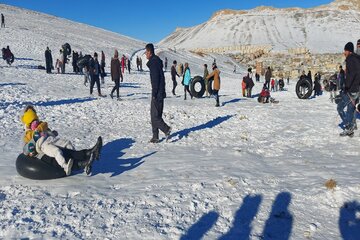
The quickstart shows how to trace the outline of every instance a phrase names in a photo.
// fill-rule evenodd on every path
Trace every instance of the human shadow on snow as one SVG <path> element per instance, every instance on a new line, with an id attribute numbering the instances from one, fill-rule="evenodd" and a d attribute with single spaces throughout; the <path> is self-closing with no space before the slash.
<path id="1" fill-rule="evenodd" d="M 71 104 L 82 103 L 92 101 L 97 99 L 95 98 L 88 97 L 86 98 L 82 98 L 66 99 L 50 101 L 29 102 L 22 102 L 16 101 L 12 102 L 0 101 L 0 109 L 5 109 L 9 106 L 14 106 L 22 108 L 23 107 L 27 105 L 42 106 L 48 107 L 49 106 L 67 105 Z"/>
<path id="2" fill-rule="evenodd" d="M 22 57 L 16 57 L 13 59 L 20 61 L 34 61 L 41 62 L 41 60 L 37 60 L 32 58 Z"/>
<path id="3" fill-rule="evenodd" d="M 45 70 L 45 68 L 43 66 L 39 65 L 33 65 L 24 64 L 20 65 L 16 65 L 11 67 L 18 68 L 26 69 L 41 70 Z"/>
<path id="4" fill-rule="evenodd" d="M 51 106 L 66 105 L 70 104 L 81 103 L 88 102 L 96 100 L 96 98 L 88 97 L 84 98 L 80 98 L 66 99 L 59 100 L 47 101 L 41 101 L 33 103 L 32 104 L 32 105 L 37 106 Z"/>
<path id="5" fill-rule="evenodd" d="M 235 99 L 231 99 L 233 100 L 226 101 L 222 103 L 222 106 L 224 106 L 228 104 L 235 103 L 242 101 L 246 101 L 248 99 L 236 98 Z"/>
<path id="6" fill-rule="evenodd" d="M 262 236 L 256 236 L 262 239 L 272 239 L 287 240 L 290 238 L 293 224 L 293 217 L 288 208 L 291 201 L 291 194 L 287 192 L 281 192 L 276 198 L 273 204 L 272 209 L 263 231 Z M 255 236 L 251 234 L 253 221 L 258 213 L 262 199 L 262 195 L 253 195 L 255 196 L 248 195 L 243 200 L 242 204 L 236 213 L 231 227 L 228 232 L 221 236 L 218 240 L 228 240 L 237 239 L 246 240 L 251 239 Z M 219 215 L 215 212 L 211 212 L 206 214 L 197 222 L 192 226 L 189 229 L 180 239 L 200 239 L 215 225 Z"/>
<path id="7" fill-rule="evenodd" d="M 204 215 L 192 226 L 190 228 L 186 234 L 182 236 L 181 236 L 180 240 L 185 240 L 202 239 L 205 233 L 209 231 L 217 221 L 219 216 L 219 214 L 213 211 L 210 212 Z"/>
<path id="8" fill-rule="evenodd" d="M 359 239 L 360 235 L 360 204 L 356 201 L 352 201 L 354 202 L 348 202 L 344 203 L 340 210 L 339 225 L 340 232 L 341 236 L 344 240 L 354 240 Z"/>
<path id="9" fill-rule="evenodd" d="M 27 84 L 24 83 L 0 83 L 0 87 L 11 86 L 22 86 Z"/>
<path id="10" fill-rule="evenodd" d="M 172 138 L 178 135 L 179 137 L 176 139 L 171 142 L 176 142 L 184 137 L 186 137 L 192 132 L 203 130 L 207 128 L 209 128 L 209 129 L 221 124 L 222 123 L 228 120 L 234 116 L 235 115 L 226 115 L 228 116 L 218 117 L 206 123 L 193 127 L 182 130 L 171 134 L 170 138 Z"/>
<path id="11" fill-rule="evenodd" d="M 221 237 L 220 236 L 219 240 L 244 239 L 248 239 L 250 238 L 252 222 L 253 220 L 256 216 L 260 205 L 263 198 L 259 195 L 252 196 L 248 195 L 244 199 L 242 204 L 239 210 L 236 212 L 234 222 L 233 220 L 233 225 L 229 231 Z"/>
<path id="12" fill-rule="evenodd" d="M 136 89 L 141 88 L 140 84 L 136 83 L 120 83 L 120 88 L 134 88 Z"/>
<path id="13" fill-rule="evenodd" d="M 269 217 L 265 224 L 265 227 L 263 231 L 263 240 L 277 239 L 282 240 L 286 240 L 290 238 L 292 229 L 293 221 L 293 215 L 289 212 L 288 208 L 291 202 L 291 194 L 287 192 L 283 192 L 278 194 L 273 204 L 271 212 Z"/>
<path id="14" fill-rule="evenodd" d="M 93 168 L 92 175 L 111 173 L 111 177 L 118 176 L 124 172 L 129 171 L 138 167 L 144 163 L 144 159 L 156 153 L 157 152 L 152 152 L 148 154 L 139 157 L 133 158 L 121 159 L 125 154 L 124 150 L 129 148 L 136 142 L 132 139 L 128 138 L 119 139 L 108 143 L 102 148 L 101 154 L 100 161 L 95 161 L 93 164 Z"/>

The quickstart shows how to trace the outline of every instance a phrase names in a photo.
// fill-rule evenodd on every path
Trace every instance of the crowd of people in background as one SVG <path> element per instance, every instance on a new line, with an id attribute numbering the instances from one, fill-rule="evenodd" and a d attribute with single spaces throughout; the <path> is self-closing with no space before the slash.
<path id="1" fill-rule="evenodd" d="M 346 70 L 339 66 L 338 72 L 329 78 L 329 89 L 331 102 L 335 101 L 337 104 L 337 110 L 342 121 L 341 125 L 344 129 L 340 136 L 352 136 L 356 127 L 356 109 L 360 110 L 359 100 L 360 96 L 360 56 L 354 53 L 354 45 L 350 42 L 344 46 L 344 54 L 346 58 Z M 48 46 L 45 51 L 45 70 L 50 75 L 55 68 L 57 73 L 65 74 L 66 71 L 65 66 L 72 59 L 72 70 L 74 74 L 83 74 L 85 87 L 89 82 L 90 92 L 92 96 L 96 84 L 98 96 L 103 97 L 101 90 L 101 84 L 105 84 L 106 70 L 106 57 L 104 51 L 101 51 L 101 58 L 99 62 L 97 51 L 91 55 L 87 55 L 83 56 L 82 52 L 72 51 L 69 44 L 64 44 L 60 50 L 54 66 L 53 56 L 51 51 Z M 112 99 L 116 91 L 116 99 L 120 101 L 120 82 L 123 82 L 125 71 L 131 74 L 131 59 L 124 54 L 120 57 L 116 49 L 114 55 L 111 59 L 110 69 L 111 79 L 114 83 L 110 95 Z M 184 100 L 188 100 L 188 94 L 192 100 L 194 97 L 190 88 L 192 81 L 191 67 L 188 62 L 182 63 L 173 60 L 170 72 L 172 87 L 171 93 L 176 97 L 176 89 L 178 85 L 177 78 L 181 78 L 181 82 L 184 87 Z M 217 66 L 215 57 L 213 60 L 211 73 L 209 72 L 207 63 L 203 65 L 203 77 L 205 88 L 205 97 L 214 97 L 216 101 L 216 107 L 220 106 L 219 94 L 220 86 L 220 71 Z M 264 74 L 264 82 L 261 91 L 258 95 L 258 101 L 262 103 L 268 103 L 272 99 L 270 93 L 285 90 L 285 82 L 283 77 L 275 78 L 269 65 Z M 243 76 L 240 84 L 242 97 L 253 98 L 253 90 L 255 83 L 260 82 L 260 73 L 256 70 L 254 75 L 253 68 L 248 68 L 246 75 Z M 161 76 L 167 71 L 168 65 L 168 59 L 166 55 L 163 60 L 154 54 L 154 49 L 148 46 L 146 50 L 149 56 L 147 56 L 150 72 L 155 72 L 160 75 L 155 77 L 161 78 L 161 82 L 163 81 Z M 313 97 L 322 95 L 322 88 L 321 81 L 322 75 L 318 72 L 313 76 L 310 69 L 306 75 L 304 70 L 298 79 L 306 79 L 310 81 L 313 92 Z M 6 48 L 2 48 L 2 56 L 9 66 L 12 64 L 15 58 L 8 45 Z M 142 58 L 136 55 L 136 68 L 138 72 L 143 72 L 143 67 Z M 162 107 L 152 103 L 152 108 L 157 109 L 157 113 L 152 113 L 152 118 L 157 119 L 158 125 L 160 120 L 156 116 L 160 114 Z M 158 129 L 162 129 L 166 134 L 169 132 L 168 125 L 161 125 Z M 1 13 L 1 28 L 5 28 L 5 17 Z M 161 70 L 155 70 L 151 62 L 155 62 L 158 69 L 161 65 Z M 237 73 L 236 65 L 234 65 L 233 74 Z M 158 138 L 154 129 L 154 140 Z M 360 39 L 357 43 L 358 50 L 360 48 Z M 86 58 L 87 63 L 82 65 L 79 63 L 85 61 Z M 164 97 L 155 96 L 163 101 Z M 287 77 L 287 84 L 289 84 L 289 77 Z M 212 84 L 210 93 L 210 80 Z M 152 83 L 153 85 L 153 78 L 151 75 Z"/>

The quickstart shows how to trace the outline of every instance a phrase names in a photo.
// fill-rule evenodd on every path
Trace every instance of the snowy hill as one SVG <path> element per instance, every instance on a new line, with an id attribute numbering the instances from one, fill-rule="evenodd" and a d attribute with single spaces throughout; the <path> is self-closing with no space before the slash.
<path id="1" fill-rule="evenodd" d="M 8 34 L 2 44 L 9 44 L 18 57 L 10 68 L 4 61 L 0 61 L 0 239 L 233 239 L 342 239 L 356 239 L 360 234 L 359 214 L 360 206 L 359 130 L 353 138 L 340 139 L 336 106 L 329 101 L 328 94 L 307 101 L 299 100 L 294 91 L 295 84 L 292 80 L 284 92 L 273 92 L 272 96 L 279 100 L 279 104 L 259 104 L 255 98 L 241 97 L 240 80 L 244 74 L 232 73 L 233 62 L 225 56 L 215 55 L 202 56 L 185 51 L 172 51 L 164 47 L 157 50 L 161 58 L 168 57 L 170 63 L 175 59 L 180 62 L 189 61 L 193 76 L 202 73 L 201 67 L 205 62 L 210 65 L 215 57 L 221 71 L 220 108 L 214 108 L 215 101 L 212 97 L 183 101 L 183 89 L 178 78 L 177 96 L 172 96 L 170 74 L 166 72 L 166 88 L 168 96 L 165 100 L 164 119 L 174 129 L 169 143 L 149 144 L 151 130 L 149 109 L 151 89 L 148 71 L 126 73 L 120 91 L 122 101 L 89 95 L 89 87 L 83 85 L 83 76 L 72 74 L 67 66 L 67 74 L 49 74 L 31 67 L 43 63 L 43 52 L 47 44 L 54 50 L 65 41 L 85 52 L 106 49 L 108 67 L 110 54 L 116 46 L 125 53 L 143 56 L 144 43 L 91 27 L 42 14 L 1 5 L 8 22 L 8 28 L 0 30 Z M 21 111 L 29 102 L 35 106 L 41 119 L 48 122 L 50 128 L 58 131 L 60 136 L 73 142 L 77 149 L 89 148 L 100 134 L 105 141 L 100 160 L 94 163 L 92 175 L 88 177 L 81 171 L 62 179 L 47 181 L 34 181 L 18 176 L 14 162 L 22 149 L 23 129 L 19 119 Z M 101 92 L 108 95 L 115 84 L 106 76 Z M 34 21 L 50 27 L 50 22 L 63 26 L 49 34 L 49 29 L 40 27 Z M 323 185 L 330 177 L 337 182 L 337 186 L 329 190 Z M 253 95 L 259 93 L 263 83 L 256 83 Z M 104 32 L 110 36 L 111 40 L 104 39 Z"/>
<path id="2" fill-rule="evenodd" d="M 330 4 L 308 9 L 295 8 L 287 9 L 278 9 L 270 7 L 260 7 L 246 11 L 223 10 L 214 14 L 210 20 L 197 26 L 189 28 L 179 28 L 173 33 L 158 44 L 162 46 L 190 49 L 203 48 L 224 47 L 238 45 L 271 45 L 274 50 L 281 50 L 304 47 L 315 53 L 336 52 L 341 52 L 345 43 L 349 41 L 356 42 L 360 37 L 359 33 L 360 29 L 360 14 L 359 1 L 336 0 Z"/>
<path id="3" fill-rule="evenodd" d="M 5 15 L 6 28 L 1 30 L 0 46 L 5 47 L 9 44 L 16 57 L 25 57 L 39 59 L 40 55 L 42 60 L 47 45 L 53 52 L 53 57 L 59 56 L 59 50 L 64 43 L 68 42 L 71 46 L 73 50 L 81 51 L 85 54 L 103 50 L 107 56 L 112 56 L 115 48 L 119 49 L 119 53 L 129 55 L 134 51 L 145 46 L 144 42 L 91 26 L 32 11 L 1 4 L 0 5 L 0 12 Z M 17 49 L 23 49 L 23 52 L 17 52 Z"/>

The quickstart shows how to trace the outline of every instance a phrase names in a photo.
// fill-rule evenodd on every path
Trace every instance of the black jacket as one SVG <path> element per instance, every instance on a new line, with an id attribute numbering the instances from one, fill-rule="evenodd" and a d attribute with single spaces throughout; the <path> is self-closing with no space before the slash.
<path id="1" fill-rule="evenodd" d="M 179 77 L 179 76 L 174 65 L 171 67 L 171 76 L 173 81 L 177 80 L 176 79 L 176 75 L 177 76 Z"/>
<path id="2" fill-rule="evenodd" d="M 45 56 L 46 64 L 47 65 L 51 67 L 53 64 L 52 55 L 50 50 L 46 50 L 45 52 Z"/>
<path id="3" fill-rule="evenodd" d="M 157 100 L 160 101 L 166 98 L 165 85 L 165 78 L 163 70 L 163 62 L 158 56 L 154 55 L 149 59 L 147 65 L 150 71 L 150 76 L 152 88 L 152 98 Z"/>
<path id="4" fill-rule="evenodd" d="M 354 93 L 359 92 L 360 80 L 360 56 L 357 55 L 353 53 L 346 58 L 346 70 L 345 87 L 345 91 L 347 92 Z"/>

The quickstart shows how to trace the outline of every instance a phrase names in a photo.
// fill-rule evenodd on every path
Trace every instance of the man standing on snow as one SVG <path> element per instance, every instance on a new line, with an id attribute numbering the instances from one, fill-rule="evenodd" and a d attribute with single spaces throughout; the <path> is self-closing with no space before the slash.
<path id="1" fill-rule="evenodd" d="M 48 46 L 45 52 L 46 67 L 46 71 L 47 73 L 51 73 L 51 71 L 53 67 L 53 61 L 51 52 L 49 48 Z"/>
<path id="2" fill-rule="evenodd" d="M 128 70 L 129 74 L 131 74 L 131 62 L 129 57 L 127 60 Z"/>
<path id="3" fill-rule="evenodd" d="M 3 14 L 1 14 L 1 28 L 5 28 L 5 19 Z"/>
<path id="4" fill-rule="evenodd" d="M 165 73 L 167 70 L 168 60 L 166 56 L 165 59 Z"/>
<path id="5" fill-rule="evenodd" d="M 269 66 L 265 74 L 265 84 L 266 84 L 268 89 L 270 89 L 270 80 L 272 76 L 271 68 Z"/>
<path id="6" fill-rule="evenodd" d="M 353 136 L 355 127 L 354 118 L 355 106 L 359 98 L 360 74 L 360 57 L 354 53 L 354 46 L 352 42 L 348 42 L 344 48 L 344 54 L 346 58 L 346 72 L 344 92 L 342 96 L 342 101 L 347 108 L 343 121 L 344 121 L 345 130 L 339 136 Z"/>
<path id="7" fill-rule="evenodd" d="M 115 84 L 115 85 L 110 94 L 111 98 L 113 98 L 113 94 L 116 90 L 117 96 L 117 100 L 120 100 L 119 90 L 120 84 L 120 80 L 123 81 L 123 76 L 121 70 L 121 64 L 119 59 L 119 55 L 117 50 L 115 50 L 114 56 L 111 61 L 111 77 L 113 82 L 114 80 Z"/>
<path id="8" fill-rule="evenodd" d="M 177 72 L 176 69 L 177 61 L 175 60 L 174 59 L 173 64 L 171 68 L 171 75 L 173 83 L 173 87 L 172 92 L 174 96 L 176 95 L 175 92 L 175 90 L 177 86 L 176 76 L 179 77 L 180 77 Z"/>
<path id="9" fill-rule="evenodd" d="M 104 78 L 105 78 L 106 73 L 105 72 L 105 68 L 106 64 L 105 59 L 105 55 L 103 51 L 101 53 L 101 65 L 100 63 L 101 69 L 100 67 L 101 71 L 101 83 L 104 84 L 105 82 Z"/>
<path id="10" fill-rule="evenodd" d="M 145 50 L 146 57 L 148 61 L 147 65 L 150 71 L 150 76 L 152 89 L 151 100 L 151 111 L 150 109 L 151 116 L 151 120 L 153 136 L 150 142 L 153 143 L 159 143 L 159 128 L 166 136 L 166 138 L 169 138 L 171 132 L 171 128 L 165 123 L 162 117 L 164 104 L 164 98 L 166 98 L 165 85 L 165 78 L 163 70 L 163 64 L 160 58 L 154 54 L 154 45 L 150 43 L 145 46 L 146 52 Z"/>
<path id="11" fill-rule="evenodd" d="M 92 96 L 93 90 L 93 88 L 96 82 L 98 92 L 98 96 L 103 97 L 102 93 L 101 95 L 100 82 L 100 65 L 98 61 L 98 55 L 95 51 L 94 56 L 94 58 L 90 60 L 90 69 L 89 69 L 91 81 L 90 86 L 90 93 Z"/>

